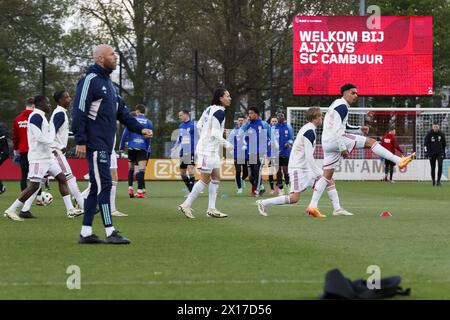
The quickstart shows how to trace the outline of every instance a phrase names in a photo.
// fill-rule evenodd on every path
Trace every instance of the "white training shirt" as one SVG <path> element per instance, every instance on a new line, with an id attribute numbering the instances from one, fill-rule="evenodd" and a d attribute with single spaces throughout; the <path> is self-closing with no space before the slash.
<path id="1" fill-rule="evenodd" d="M 51 148 L 55 138 L 55 130 L 53 125 L 48 122 L 43 111 L 36 108 L 29 116 L 28 120 L 27 135 L 29 147 L 28 156 L 28 161 L 31 163 L 41 163 L 50 162 L 54 159 Z"/>
<path id="2" fill-rule="evenodd" d="M 343 139 L 343 135 L 347 132 L 360 133 L 361 135 L 360 126 L 353 126 L 348 124 L 348 107 L 350 106 L 344 98 L 340 98 L 335 100 L 330 106 L 327 111 L 323 122 L 322 144 L 334 144 L 338 145 L 340 151 L 347 150 L 345 143 Z"/>
<path id="3" fill-rule="evenodd" d="M 50 148 L 61 151 L 61 150 L 67 147 L 68 140 L 69 134 L 69 122 L 66 109 L 58 105 L 53 112 L 50 119 L 50 123 L 55 127 L 55 139 Z"/>
<path id="4" fill-rule="evenodd" d="M 220 148 L 224 145 L 228 147 L 231 144 L 223 138 L 224 129 L 225 121 L 225 108 L 222 106 L 212 105 L 207 108 L 203 113 L 196 127 L 200 130 L 200 135 L 198 143 L 196 147 L 196 154 L 207 155 L 215 154 L 219 155 Z"/>
<path id="5" fill-rule="evenodd" d="M 291 170 L 299 170 L 307 172 L 312 172 L 316 176 L 320 176 L 323 174 L 323 170 L 317 166 L 314 157 L 314 152 L 316 144 L 316 128 L 314 124 L 308 121 L 299 131 L 293 144 L 290 155 L 288 169 Z"/>
<path id="6" fill-rule="evenodd" d="M 201 134 L 202 129 L 206 122 L 208 118 L 207 117 L 208 113 L 209 114 L 211 106 L 210 106 L 206 108 L 202 114 L 196 125 L 197 129 L 199 134 Z"/>

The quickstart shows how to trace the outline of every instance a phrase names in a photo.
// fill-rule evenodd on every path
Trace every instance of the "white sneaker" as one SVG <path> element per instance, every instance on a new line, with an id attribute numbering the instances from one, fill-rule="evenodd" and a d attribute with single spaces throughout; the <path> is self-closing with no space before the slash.
<path id="1" fill-rule="evenodd" d="M 124 213 L 123 213 L 117 210 L 111 213 L 112 216 L 121 217 L 125 217 L 129 215 Z"/>
<path id="2" fill-rule="evenodd" d="M 208 217 L 223 218 L 228 217 L 228 215 L 224 213 L 223 213 L 218 210 L 214 208 L 214 209 L 209 208 L 206 213 Z"/>
<path id="3" fill-rule="evenodd" d="M 70 219 L 77 217 L 83 214 L 83 210 L 78 209 L 74 208 L 72 208 L 67 211 L 67 217 Z"/>
<path id="4" fill-rule="evenodd" d="M 11 211 L 7 210 L 4 212 L 4 216 L 14 221 L 24 221 L 24 219 L 18 216 L 16 212 L 17 211 Z"/>
<path id="5" fill-rule="evenodd" d="M 236 193 L 238 194 L 242 194 L 243 193 L 243 189 L 241 188 L 239 188 Z"/>
<path id="6" fill-rule="evenodd" d="M 266 205 L 265 207 L 262 203 L 262 200 L 257 200 L 256 203 L 258 207 L 258 210 L 260 214 L 261 215 L 266 217 L 267 215 Z"/>
<path id="7" fill-rule="evenodd" d="M 185 206 L 182 204 L 178 206 L 178 210 L 182 212 L 185 216 L 185 217 L 190 219 L 194 219 L 196 217 L 191 213 L 194 211 L 191 207 Z"/>
<path id="8" fill-rule="evenodd" d="M 341 208 L 337 210 L 335 210 L 333 211 L 333 215 L 336 216 L 353 216 L 354 214 L 349 212 L 342 208 Z"/>

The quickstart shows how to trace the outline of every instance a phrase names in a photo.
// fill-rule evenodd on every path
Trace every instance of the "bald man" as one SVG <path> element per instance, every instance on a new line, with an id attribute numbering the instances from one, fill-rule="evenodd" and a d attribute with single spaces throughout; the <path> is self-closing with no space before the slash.
<path id="1" fill-rule="evenodd" d="M 130 131 L 141 134 L 148 139 L 151 135 L 151 131 L 143 127 L 129 112 L 122 98 L 114 87 L 109 75 L 117 68 L 117 57 L 112 46 L 101 44 L 94 49 L 93 57 L 95 63 L 88 68 L 85 74 L 78 83 L 73 108 L 73 118 L 72 129 L 74 133 L 76 144 L 76 155 L 81 158 L 87 158 L 89 163 L 90 191 L 84 205 L 84 214 L 79 243 L 84 244 L 97 244 L 101 243 L 116 244 L 129 244 L 130 240 L 121 236 L 115 229 L 112 222 L 110 195 L 112 188 L 112 179 L 110 170 L 111 164 L 111 155 L 115 144 L 116 122 L 118 120 L 127 127 Z M 106 233 L 106 240 L 102 240 L 93 233 L 92 227 L 95 211 L 98 204 Z"/>

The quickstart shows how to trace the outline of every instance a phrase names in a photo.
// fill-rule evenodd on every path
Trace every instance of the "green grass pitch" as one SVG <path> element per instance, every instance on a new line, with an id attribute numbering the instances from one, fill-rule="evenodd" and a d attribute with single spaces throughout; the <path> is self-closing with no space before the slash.
<path id="1" fill-rule="evenodd" d="M 411 299 L 450 299 L 450 212 L 449 205 L 450 183 L 437 188 L 428 183 L 408 182 L 389 184 L 381 182 L 338 182 L 337 186 L 342 206 L 356 215 L 352 217 L 331 217 L 331 205 L 326 194 L 321 198 L 320 209 L 329 217 L 323 220 L 305 216 L 304 209 L 310 199 L 311 191 L 306 192 L 298 205 L 269 207 L 269 217 L 261 217 L 258 213 L 254 198 L 248 196 L 248 186 L 243 195 L 236 195 L 234 182 L 222 182 L 219 191 L 217 208 L 231 216 L 225 219 L 206 218 L 207 190 L 194 204 L 196 219 L 188 221 L 176 208 L 184 200 L 183 182 L 148 182 L 149 199 L 128 199 L 126 182 L 120 182 L 117 201 L 119 210 L 129 213 L 129 217 L 114 218 L 115 227 L 132 240 L 132 244 L 128 246 L 99 245 L 89 246 L 77 244 L 82 219 L 67 220 L 62 200 L 58 195 L 56 183 L 51 184 L 55 202 L 47 207 L 31 207 L 38 219 L 14 222 L 2 217 L 0 221 L 0 299 L 283 299 L 316 299 L 323 289 L 324 275 L 328 270 L 337 267 L 350 279 L 367 278 L 367 266 L 379 265 L 382 278 L 394 275 L 402 275 L 402 286 L 412 288 Z M 81 290 L 69 290 L 65 284 L 69 276 L 66 272 L 69 265 L 78 265 L 81 271 Z M 5 210 L 16 197 L 18 190 L 18 182 L 6 182 L 7 192 L 0 196 L 1 211 Z M 94 232 L 104 239 L 104 231 L 98 214 L 94 223 Z M 378 217 L 381 211 L 391 211 L 392 217 Z"/>

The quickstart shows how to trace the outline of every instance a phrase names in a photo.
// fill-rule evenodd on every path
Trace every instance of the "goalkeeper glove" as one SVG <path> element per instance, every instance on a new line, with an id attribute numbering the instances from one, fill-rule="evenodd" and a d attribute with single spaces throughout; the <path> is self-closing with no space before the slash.
<path id="1" fill-rule="evenodd" d="M 19 165 L 20 163 L 20 153 L 16 150 L 14 150 L 14 154 L 13 161 L 14 163 Z"/>

